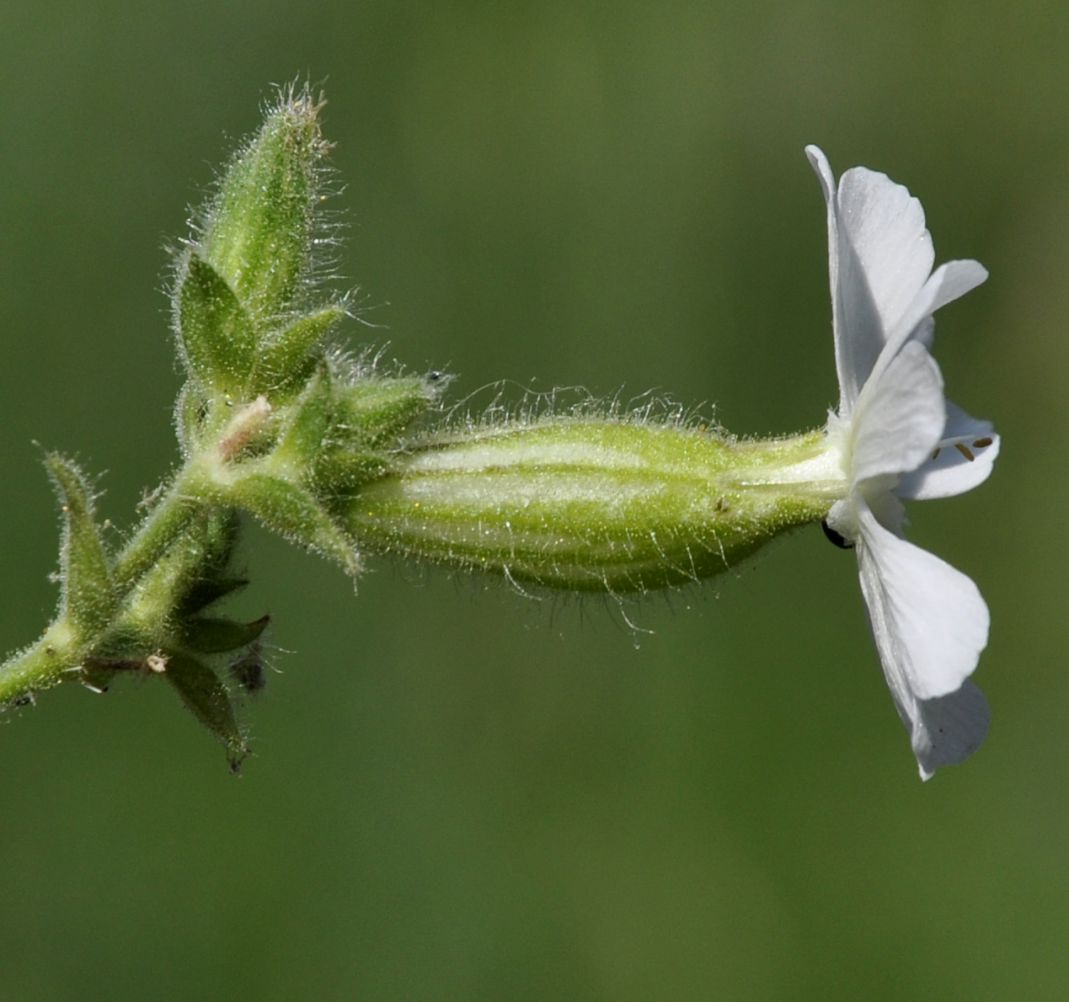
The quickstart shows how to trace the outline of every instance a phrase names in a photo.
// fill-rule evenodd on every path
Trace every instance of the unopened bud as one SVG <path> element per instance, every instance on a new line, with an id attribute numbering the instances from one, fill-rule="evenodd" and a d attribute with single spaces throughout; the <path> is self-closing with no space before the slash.
<path id="1" fill-rule="evenodd" d="M 246 398 L 268 391 L 284 396 L 295 391 L 314 366 L 326 337 L 346 313 L 344 302 L 312 302 L 316 267 L 317 229 L 321 213 L 323 161 L 329 146 L 321 136 L 318 117 L 321 106 L 307 89 L 288 89 L 269 110 L 260 131 L 240 149 L 220 178 L 218 191 L 196 221 L 194 235 L 177 259 L 173 309 L 182 360 L 201 391 L 219 397 Z"/>
<path id="2" fill-rule="evenodd" d="M 322 106 L 306 88 L 286 91 L 270 111 L 256 137 L 236 155 L 223 176 L 218 195 L 209 211 L 197 252 L 226 280 L 246 309 L 255 314 L 277 316 L 292 307 L 310 267 L 322 162 L 329 147 L 322 137 L 318 117 Z"/>

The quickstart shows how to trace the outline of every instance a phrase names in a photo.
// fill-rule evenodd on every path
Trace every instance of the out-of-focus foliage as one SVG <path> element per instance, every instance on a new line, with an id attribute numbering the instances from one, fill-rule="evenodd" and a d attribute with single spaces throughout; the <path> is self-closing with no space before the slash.
<path id="1" fill-rule="evenodd" d="M 806 531 L 712 587 L 626 607 L 635 634 L 608 602 L 530 601 L 502 587 L 377 564 L 355 597 L 342 573 L 251 530 L 246 541 L 249 619 L 270 609 L 265 693 L 257 693 L 244 778 L 235 781 L 162 686 L 133 696 L 134 678 L 102 697 L 68 686 L 0 726 L 2 995 L 21 999 L 193 997 L 365 999 L 1064 998 L 1069 986 L 1069 729 L 1064 583 L 1069 285 L 1069 9 L 1063 4 L 563 4 L 371 3 L 183 5 L 11 1 L 0 10 L 3 422 L 1 647 L 29 642 L 53 607 L 54 507 L 33 440 L 108 472 L 96 514 L 119 521 L 174 460 L 170 407 L 179 384 L 164 300 L 166 238 L 178 235 L 234 139 L 257 125 L 256 98 L 299 74 L 328 84 L 326 128 L 345 190 L 334 203 L 350 223 L 337 269 L 364 289 L 366 326 L 352 331 L 417 370 L 450 369 L 473 409 L 526 390 L 573 386 L 626 398 L 650 390 L 716 406 L 715 417 L 735 433 L 791 432 L 821 424 L 834 396 L 823 207 L 801 147 L 820 142 L 838 171 L 858 162 L 888 172 L 924 200 L 940 259 L 975 256 L 993 273 L 988 285 L 939 315 L 938 354 L 953 399 L 997 424 L 1005 445 L 990 483 L 955 502 L 917 509 L 911 535 L 978 581 L 993 611 L 992 639 L 977 676 L 993 707 L 991 736 L 971 762 L 920 784 L 869 643 L 852 560 Z"/>

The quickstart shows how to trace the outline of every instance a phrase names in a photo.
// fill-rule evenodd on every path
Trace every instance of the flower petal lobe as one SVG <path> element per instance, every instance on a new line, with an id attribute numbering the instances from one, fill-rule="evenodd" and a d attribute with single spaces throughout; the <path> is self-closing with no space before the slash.
<path id="1" fill-rule="evenodd" d="M 911 342 L 898 352 L 884 370 L 866 384 L 858 401 L 853 423 L 851 471 L 854 483 L 863 484 L 867 480 L 887 475 L 895 476 L 916 470 L 932 453 L 944 430 L 946 417 L 942 378 L 937 365 L 925 347 L 918 342 Z"/>
<path id="2" fill-rule="evenodd" d="M 921 204 L 905 187 L 894 182 L 886 175 L 860 166 L 844 172 L 837 194 L 841 238 L 848 240 L 861 266 L 885 332 L 890 331 L 914 301 L 928 279 L 934 262 L 934 250 Z"/>
<path id="3" fill-rule="evenodd" d="M 986 699 L 980 689 L 968 680 L 958 690 L 945 696 L 919 702 L 917 716 L 911 727 L 911 741 L 922 779 L 928 780 L 940 766 L 958 764 L 970 756 L 984 740 L 989 726 L 990 713 Z"/>
<path id="4" fill-rule="evenodd" d="M 990 422 L 973 418 L 960 408 L 947 400 L 947 420 L 941 439 L 925 463 L 916 470 L 902 477 L 895 491 L 899 497 L 909 500 L 924 500 L 954 496 L 968 491 L 984 482 L 990 474 L 1000 449 L 1000 438 Z"/>
<path id="5" fill-rule="evenodd" d="M 887 681 L 900 705 L 947 695 L 958 689 L 975 668 L 988 637 L 989 611 L 973 581 L 939 558 L 897 536 L 881 526 L 864 505 L 859 513 L 860 536 L 857 547 L 860 579 L 876 644 Z"/>
<path id="6" fill-rule="evenodd" d="M 887 343 L 896 348 L 912 338 L 918 338 L 930 348 L 932 340 L 932 316 L 937 310 L 959 298 L 986 281 L 988 274 L 987 270 L 977 262 L 972 260 L 950 261 L 942 265 L 930 276 L 889 335 Z"/>

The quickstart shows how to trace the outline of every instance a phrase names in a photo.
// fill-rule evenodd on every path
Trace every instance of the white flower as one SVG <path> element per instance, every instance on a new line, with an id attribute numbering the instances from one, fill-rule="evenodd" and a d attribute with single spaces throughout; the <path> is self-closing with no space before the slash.
<path id="1" fill-rule="evenodd" d="M 968 680 L 987 642 L 990 614 L 975 584 L 961 572 L 902 538 L 905 517 L 900 500 L 945 497 L 968 491 L 988 477 L 1000 446 L 991 424 L 974 419 L 944 399 L 941 373 L 930 353 L 935 311 L 985 281 L 988 273 L 976 261 L 951 261 L 932 272 L 934 253 L 920 202 L 883 174 L 859 167 L 846 171 L 837 187 L 825 155 L 812 145 L 805 150 L 821 182 L 828 208 L 829 264 L 840 402 L 827 427 L 829 443 L 839 451 L 849 494 L 832 507 L 825 525 L 855 547 L 862 591 L 887 684 L 909 733 L 922 778 L 929 778 L 939 766 L 961 762 L 977 748 L 987 732 L 989 713 L 983 694 Z"/>

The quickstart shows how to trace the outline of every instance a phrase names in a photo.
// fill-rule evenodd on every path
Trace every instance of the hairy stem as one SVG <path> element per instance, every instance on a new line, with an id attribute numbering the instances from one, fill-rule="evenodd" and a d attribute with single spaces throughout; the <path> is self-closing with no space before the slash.
<path id="1" fill-rule="evenodd" d="M 56 684 L 64 673 L 79 669 L 93 652 L 106 630 L 95 636 L 81 636 L 63 609 L 38 641 L 11 656 L 0 668 L 0 704 L 15 704 L 32 697 L 32 693 Z M 114 570 L 116 593 L 119 600 L 125 599 L 150 570 L 154 568 L 207 502 L 187 489 L 191 462 L 180 471 L 117 558 Z"/>
<path id="2" fill-rule="evenodd" d="M 16 704 L 31 698 L 34 691 L 50 687 L 60 680 L 62 673 L 78 666 L 78 646 L 64 616 L 52 624 L 38 641 L 12 656 L 0 669 L 0 704 Z"/>
<path id="3" fill-rule="evenodd" d="M 116 586 L 121 596 L 125 596 L 136 583 L 156 562 L 187 526 L 204 502 L 186 490 L 188 465 L 180 473 L 167 489 L 163 497 L 158 501 L 117 559 L 114 571 Z"/>

